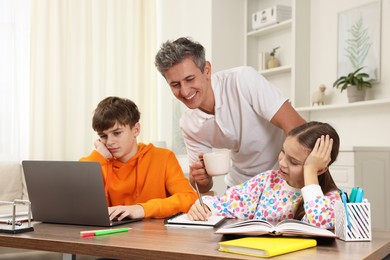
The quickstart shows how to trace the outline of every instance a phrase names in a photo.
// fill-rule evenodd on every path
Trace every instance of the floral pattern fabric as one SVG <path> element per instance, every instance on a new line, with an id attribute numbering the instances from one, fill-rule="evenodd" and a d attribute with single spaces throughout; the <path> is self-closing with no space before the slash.
<path id="1" fill-rule="evenodd" d="M 324 195 L 318 185 L 311 185 L 298 189 L 292 187 L 282 178 L 277 170 L 271 170 L 259 174 L 242 184 L 228 188 L 224 196 L 204 196 L 202 200 L 207 204 L 214 214 L 223 215 L 230 218 L 249 219 L 260 219 L 272 222 L 279 222 L 285 219 L 289 219 L 293 218 L 298 205 L 304 199 L 304 205 L 305 215 L 302 220 L 313 225 L 323 228 L 329 229 L 333 229 L 335 216 L 334 205 L 336 202 L 341 200 L 338 190 L 332 191 Z"/>

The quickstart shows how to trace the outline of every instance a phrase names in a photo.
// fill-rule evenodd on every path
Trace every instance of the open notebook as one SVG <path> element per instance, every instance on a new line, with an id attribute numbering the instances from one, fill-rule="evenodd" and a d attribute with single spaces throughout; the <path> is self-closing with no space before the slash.
<path id="1" fill-rule="evenodd" d="M 86 225 L 107 227 L 136 221 L 140 219 L 128 219 L 120 221 L 110 221 L 107 207 L 104 187 L 100 164 L 96 162 L 64 161 L 23 161 L 22 164 L 24 173 L 34 221 L 38 221 L 52 223 Z"/>
<path id="2" fill-rule="evenodd" d="M 213 228 L 218 226 L 222 224 L 226 219 L 224 216 L 219 216 L 213 215 L 209 217 L 207 221 L 197 221 L 191 220 L 189 219 L 187 214 L 181 213 L 179 213 L 165 220 L 165 226 L 170 227 L 177 227 L 198 228 Z"/>

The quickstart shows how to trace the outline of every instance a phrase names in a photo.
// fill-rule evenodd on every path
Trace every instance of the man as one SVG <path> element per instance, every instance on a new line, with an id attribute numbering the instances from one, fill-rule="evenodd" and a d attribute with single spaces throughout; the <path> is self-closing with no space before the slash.
<path id="1" fill-rule="evenodd" d="M 273 168 L 276 163 L 285 135 L 292 129 L 305 122 L 278 89 L 273 86 L 263 77 L 251 67 L 239 67 L 219 72 L 212 75 L 210 62 L 205 60 L 205 51 L 202 45 L 187 38 L 180 38 L 172 42 L 167 40 L 161 47 L 155 58 L 155 65 L 166 80 L 176 98 L 185 104 L 190 109 L 185 111 L 180 121 L 190 163 L 190 180 L 193 185 L 196 180 L 201 192 L 208 192 L 213 186 L 212 178 L 205 171 L 202 159 L 203 153 L 209 152 L 214 148 L 225 148 L 231 150 L 232 166 L 225 180 L 227 187 L 242 183 L 259 173 Z"/>

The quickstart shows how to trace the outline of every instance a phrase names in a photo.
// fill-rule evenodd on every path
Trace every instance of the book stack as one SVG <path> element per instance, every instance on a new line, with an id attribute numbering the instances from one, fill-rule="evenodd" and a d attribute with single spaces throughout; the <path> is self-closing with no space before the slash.
<path id="1" fill-rule="evenodd" d="M 292 15 L 291 8 L 291 6 L 277 5 L 271 7 L 257 12 L 252 14 L 252 29 L 255 30 L 281 22 L 285 20 L 291 19 Z"/>
<path id="2" fill-rule="evenodd" d="M 267 63 L 270 58 L 270 54 L 269 52 L 261 51 L 263 52 L 259 52 L 258 67 L 258 71 L 261 72 L 268 69 Z"/>

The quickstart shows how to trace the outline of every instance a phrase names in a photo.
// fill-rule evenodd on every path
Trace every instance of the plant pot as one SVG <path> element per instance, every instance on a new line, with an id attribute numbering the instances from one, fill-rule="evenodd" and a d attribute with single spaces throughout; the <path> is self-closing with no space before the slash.
<path id="1" fill-rule="evenodd" d="M 280 62 L 279 61 L 276 57 L 272 56 L 271 56 L 269 60 L 267 66 L 268 64 L 268 69 L 269 69 L 273 68 L 278 67 L 280 66 Z"/>
<path id="2" fill-rule="evenodd" d="M 365 99 L 366 93 L 366 88 L 361 89 L 363 90 L 358 90 L 356 86 L 352 85 L 347 88 L 347 94 L 349 103 L 357 102 L 366 100 Z"/>

